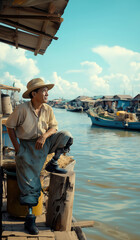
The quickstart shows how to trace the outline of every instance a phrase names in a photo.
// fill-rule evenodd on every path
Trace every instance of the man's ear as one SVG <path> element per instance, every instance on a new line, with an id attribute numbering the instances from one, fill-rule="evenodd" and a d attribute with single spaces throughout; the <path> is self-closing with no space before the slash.
<path id="1" fill-rule="evenodd" d="M 32 93 L 31 93 L 33 97 L 35 97 L 36 93 L 34 90 Z"/>

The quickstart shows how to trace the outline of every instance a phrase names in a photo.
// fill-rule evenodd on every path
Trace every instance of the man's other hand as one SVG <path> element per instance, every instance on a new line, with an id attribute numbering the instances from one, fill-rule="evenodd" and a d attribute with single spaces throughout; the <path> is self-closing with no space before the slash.
<path id="1" fill-rule="evenodd" d="M 43 136 L 40 136 L 37 140 L 35 145 L 35 149 L 39 150 L 42 149 L 46 140 L 47 139 Z"/>

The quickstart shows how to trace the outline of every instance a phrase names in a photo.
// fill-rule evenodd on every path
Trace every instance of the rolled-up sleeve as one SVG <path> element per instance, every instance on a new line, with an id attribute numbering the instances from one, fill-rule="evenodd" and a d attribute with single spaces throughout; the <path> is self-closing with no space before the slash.
<path id="1" fill-rule="evenodd" d="M 14 129 L 18 126 L 20 125 L 20 108 L 17 106 L 13 112 L 11 113 L 6 122 L 6 127 L 9 128 L 14 128 Z"/>
<path id="2" fill-rule="evenodd" d="M 54 114 L 52 109 L 51 109 L 49 118 L 49 122 L 48 129 L 52 128 L 56 128 L 54 129 L 58 130 L 58 125 Z"/>

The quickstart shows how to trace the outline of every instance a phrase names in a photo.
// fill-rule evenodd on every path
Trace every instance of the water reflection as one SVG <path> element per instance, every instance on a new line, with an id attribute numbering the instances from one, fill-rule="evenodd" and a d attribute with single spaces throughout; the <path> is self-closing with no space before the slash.
<path id="1" fill-rule="evenodd" d="M 134 137 L 137 136 L 135 135 L 140 136 L 140 132 L 134 131 L 128 131 L 121 129 L 123 130 L 115 129 L 106 128 L 95 126 L 91 126 L 90 130 L 88 130 L 92 132 L 90 133 L 96 134 L 100 134 L 107 133 L 107 134 L 109 133 L 117 135 L 120 137 Z"/>
<path id="2" fill-rule="evenodd" d="M 139 156 L 140 152 L 139 148 L 140 144 L 140 133 L 138 132 L 120 130 L 97 127 L 91 127 L 91 122 L 86 114 L 78 114 L 61 110 L 56 110 L 56 117 L 59 123 L 60 128 L 66 129 L 71 131 L 74 137 L 74 144 L 71 149 L 71 154 L 76 161 L 75 169 L 76 175 L 76 187 L 73 212 L 77 220 L 94 220 L 95 224 L 93 228 L 82 229 L 85 231 L 88 240 L 136 240 L 140 239 L 140 230 L 139 226 L 140 220 L 140 170 L 140 163 Z"/>

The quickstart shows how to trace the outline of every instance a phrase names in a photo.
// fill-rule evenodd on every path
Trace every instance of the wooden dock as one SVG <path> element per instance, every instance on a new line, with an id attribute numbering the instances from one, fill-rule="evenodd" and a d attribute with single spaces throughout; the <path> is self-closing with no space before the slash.
<path id="1" fill-rule="evenodd" d="M 32 235 L 25 231 L 24 226 L 24 218 L 11 217 L 7 212 L 6 209 L 6 202 L 4 202 L 4 204 L 2 212 L 2 222 L 3 230 L 1 238 L 1 240 L 64 240 L 86 240 L 86 236 L 85 235 L 81 229 L 81 227 L 90 227 L 94 225 L 94 221 L 86 221 L 72 222 L 72 226 L 71 231 L 54 231 L 47 227 L 46 228 L 45 219 L 45 213 L 44 213 L 36 218 L 36 224 L 39 230 L 39 234 L 37 235 Z"/>
<path id="2" fill-rule="evenodd" d="M 54 231 L 50 228 L 46 226 L 46 208 L 45 203 L 48 197 L 45 193 L 44 195 L 44 199 L 43 210 L 41 215 L 36 217 L 36 224 L 39 230 L 39 234 L 37 235 L 32 235 L 27 232 L 24 228 L 24 226 L 25 218 L 14 217 L 10 215 L 7 211 L 7 198 L 5 190 L 4 193 L 2 211 L 2 229 L 3 229 L 2 233 L 1 240 L 49 240 L 86 240 L 86 237 L 82 230 L 82 228 L 87 227 L 93 227 L 94 223 L 94 221 L 75 221 L 72 218 L 71 231 Z M 49 177 L 45 178 L 44 184 L 44 188 L 48 189 L 49 179 L 51 177 L 47 176 Z M 71 162 L 65 169 L 70 170 L 74 168 L 74 166 L 75 162 Z"/>
<path id="3" fill-rule="evenodd" d="M 31 235 L 26 232 L 24 228 L 24 219 L 19 219 L 11 217 L 6 213 L 3 213 L 3 225 L 2 240 L 28 240 L 26 239 L 33 240 L 63 240 L 61 239 L 70 240 L 77 240 L 79 239 L 75 231 L 66 231 L 61 232 L 59 231 L 51 231 L 51 229 L 46 227 L 45 224 L 45 214 L 42 215 L 38 217 L 37 218 L 36 224 L 39 230 L 39 234 L 37 235 Z"/>

